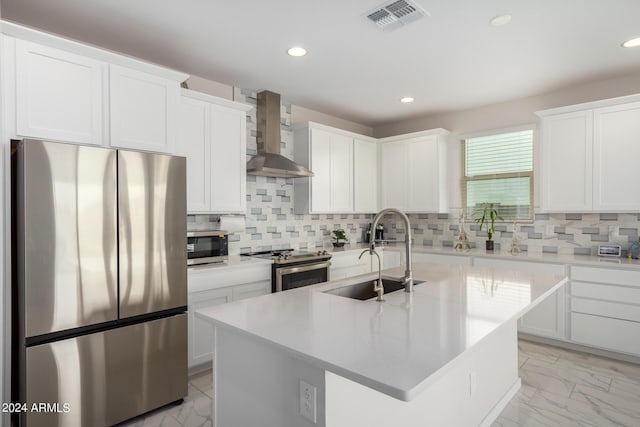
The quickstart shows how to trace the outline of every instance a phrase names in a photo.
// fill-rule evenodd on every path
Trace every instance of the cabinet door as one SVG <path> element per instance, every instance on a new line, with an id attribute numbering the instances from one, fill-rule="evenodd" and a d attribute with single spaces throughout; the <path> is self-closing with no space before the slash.
<path id="1" fill-rule="evenodd" d="M 110 103 L 111 125 L 111 146 L 122 148 L 168 153 L 173 153 L 177 130 L 177 112 L 179 101 L 179 87 L 177 83 L 166 79 L 142 72 L 110 64 Z"/>
<path id="2" fill-rule="evenodd" d="M 211 169 L 209 164 L 211 156 L 210 135 L 209 104 L 198 100 L 182 97 L 180 107 L 180 120 L 179 135 L 176 148 L 176 153 L 187 158 L 187 211 L 191 213 L 196 212 L 206 212 L 210 210 L 211 183 Z"/>
<path id="3" fill-rule="evenodd" d="M 408 164 L 406 146 L 403 142 L 382 143 L 381 150 L 381 199 L 380 208 L 382 209 L 391 207 L 405 211 L 407 207 L 406 202 L 408 194 L 407 189 L 407 162 Z"/>
<path id="4" fill-rule="evenodd" d="M 16 122 L 18 136 L 77 143 L 99 145 L 103 144 L 103 74 L 104 64 L 88 58 L 21 40 L 16 40 Z"/>
<path id="5" fill-rule="evenodd" d="M 598 109 L 594 110 L 594 155 L 593 160 L 594 168 L 593 191 L 594 197 L 593 204 L 594 210 L 617 211 L 640 211 L 640 191 L 638 191 L 638 180 L 633 178 L 634 172 L 637 168 L 640 157 L 640 102 L 636 102 Z"/>
<path id="6" fill-rule="evenodd" d="M 311 169 L 315 175 L 310 179 L 311 183 L 311 212 L 331 212 L 331 189 L 332 185 L 331 178 L 331 133 L 317 129 L 311 129 Z"/>
<path id="7" fill-rule="evenodd" d="M 408 197 L 407 204 L 407 210 L 417 212 L 437 212 L 440 208 L 438 204 L 440 182 L 439 181 L 438 140 L 438 136 L 431 136 L 423 140 L 410 142 L 407 144 L 408 156 L 408 164 L 409 178 L 407 184 Z"/>
<path id="8" fill-rule="evenodd" d="M 255 297 L 270 294 L 272 289 L 271 280 L 258 282 L 251 283 L 235 286 L 232 289 L 232 296 L 234 301 Z"/>
<path id="9" fill-rule="evenodd" d="M 400 266 L 404 259 L 404 254 L 398 251 L 388 250 L 384 250 L 382 258 L 382 268 L 385 269 L 392 268 Z M 374 268 L 377 269 L 377 261 Z"/>
<path id="10" fill-rule="evenodd" d="M 231 288 L 224 288 L 220 289 L 189 293 L 188 312 L 188 362 L 189 368 L 212 361 L 213 347 L 213 328 L 212 324 L 195 316 L 195 311 L 202 308 L 213 306 L 229 302 L 232 300 L 232 292 Z"/>
<path id="11" fill-rule="evenodd" d="M 542 141 L 541 145 L 542 159 L 541 165 L 542 197 L 542 207 L 544 211 L 575 212 L 583 212 L 592 210 L 592 158 L 593 138 L 592 128 L 593 116 L 591 111 L 581 111 L 546 117 L 542 119 Z"/>
<path id="12" fill-rule="evenodd" d="M 563 287 L 534 307 L 521 318 L 518 327 L 519 331 L 534 335 L 564 340 L 566 337 L 565 319 L 566 315 L 566 289 Z M 566 266 L 558 264 L 548 264 L 533 262 L 512 261 L 481 258 L 474 258 L 473 262 L 475 266 L 490 267 L 500 269 L 507 269 L 531 273 L 544 273 L 562 275 L 566 275 Z"/>
<path id="13" fill-rule="evenodd" d="M 226 213 L 245 213 L 246 207 L 246 117 L 244 112 L 216 105 L 211 105 L 211 208 L 211 212 Z"/>
<path id="14" fill-rule="evenodd" d="M 349 137 L 341 135 L 332 135 L 331 141 L 331 212 L 353 212 L 353 139 Z"/>
<path id="15" fill-rule="evenodd" d="M 311 129 L 311 170 L 315 173 L 311 180 L 311 212 L 353 212 L 353 138 L 319 129 Z"/>
<path id="16" fill-rule="evenodd" d="M 378 209 L 378 148 L 376 143 L 354 139 L 354 192 L 354 211 L 367 213 L 376 212 Z"/>

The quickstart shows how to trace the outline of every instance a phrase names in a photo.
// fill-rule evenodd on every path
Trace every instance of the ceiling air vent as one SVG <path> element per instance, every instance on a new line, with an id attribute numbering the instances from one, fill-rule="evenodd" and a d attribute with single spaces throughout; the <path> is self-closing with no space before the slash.
<path id="1" fill-rule="evenodd" d="M 365 16 L 379 27 L 386 31 L 392 31 L 410 23 L 420 19 L 429 14 L 414 2 L 410 0 L 397 0 L 385 3 L 367 12 Z"/>

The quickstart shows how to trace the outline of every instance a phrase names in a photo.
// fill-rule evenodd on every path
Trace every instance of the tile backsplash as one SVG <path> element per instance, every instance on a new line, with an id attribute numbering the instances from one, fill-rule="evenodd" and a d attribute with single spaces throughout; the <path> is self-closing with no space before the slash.
<path id="1" fill-rule="evenodd" d="M 620 245 L 625 251 L 633 241 L 637 241 L 640 228 L 640 214 L 604 213 L 573 214 L 535 214 L 535 219 L 533 223 L 520 224 L 506 223 L 495 223 L 496 232 L 494 238 L 496 250 L 501 248 L 507 250 L 511 245 L 515 226 L 521 249 L 528 252 L 595 255 L 598 245 L 607 243 Z M 446 214 L 411 214 L 412 234 L 415 245 L 442 247 L 452 247 L 459 234 L 459 218 L 452 219 Z M 483 247 L 486 236 L 486 230 L 479 231 L 479 224 L 466 222 L 464 226 L 471 245 L 475 247 Z M 404 234 L 401 222 L 390 216 L 385 218 L 385 238 L 403 240 Z"/>
<path id="2" fill-rule="evenodd" d="M 229 251 L 231 255 L 252 251 L 290 248 L 303 249 L 327 248 L 331 246 L 331 230 L 344 229 L 351 243 L 361 243 L 364 233 L 374 214 L 294 214 L 293 209 L 294 190 L 293 179 L 277 178 L 247 175 L 247 205 L 245 231 L 229 235 Z M 632 242 L 637 240 L 640 227 L 640 213 L 626 213 L 572 214 L 536 214 L 533 223 L 515 225 L 522 251 L 573 254 L 595 254 L 599 244 L 605 243 L 620 244 L 625 251 Z M 452 247 L 459 233 L 459 218 L 444 214 L 410 214 L 414 244 L 419 246 Z M 283 100 L 281 107 L 281 154 L 293 159 L 293 133 L 291 127 L 291 105 Z M 497 223 L 494 238 L 496 250 L 502 248 L 509 249 L 513 237 L 514 223 Z M 257 153 L 255 108 L 247 113 L 247 160 Z M 391 215 L 384 217 L 385 238 L 402 240 L 404 236 L 403 226 L 399 219 Z M 483 247 L 487 231 L 480 231 L 478 224 L 466 222 L 464 226 L 471 246 Z M 212 228 L 219 215 L 188 215 L 188 229 Z M 236 101 L 256 105 L 256 91 L 235 88 L 233 93 Z"/>

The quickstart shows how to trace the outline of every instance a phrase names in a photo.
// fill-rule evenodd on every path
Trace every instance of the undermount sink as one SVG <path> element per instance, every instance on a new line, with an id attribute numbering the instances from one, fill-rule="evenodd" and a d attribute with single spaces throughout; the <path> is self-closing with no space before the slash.
<path id="1" fill-rule="evenodd" d="M 334 289 L 323 292 L 325 293 L 360 300 L 366 300 L 377 297 L 377 293 L 373 289 L 373 278 L 364 282 L 357 283 L 352 285 L 348 285 Z M 382 279 L 385 294 L 404 289 L 404 285 L 402 280 L 387 278 Z M 414 286 L 425 282 L 423 281 L 413 281 Z"/>

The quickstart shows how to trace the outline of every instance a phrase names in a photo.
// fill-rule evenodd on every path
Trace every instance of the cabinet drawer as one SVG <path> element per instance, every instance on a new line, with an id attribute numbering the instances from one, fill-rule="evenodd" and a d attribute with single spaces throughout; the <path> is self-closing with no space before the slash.
<path id="1" fill-rule="evenodd" d="M 599 299 L 634 304 L 640 304 L 640 288 L 626 287 L 573 281 L 571 284 L 571 295 L 575 297 L 579 297 Z"/>
<path id="2" fill-rule="evenodd" d="M 451 265 L 471 265 L 471 257 L 467 256 L 445 255 L 440 254 L 422 253 L 415 253 L 415 251 L 412 255 L 412 262 L 429 262 L 446 264 Z"/>
<path id="3" fill-rule="evenodd" d="M 640 323 L 633 322 L 622 320 L 577 313 L 572 313 L 571 318 L 571 340 L 577 343 L 593 346 L 609 350 L 622 352 L 634 355 L 640 355 L 640 342 L 637 338 L 640 334 Z"/>
<path id="4" fill-rule="evenodd" d="M 561 275 L 565 275 L 565 266 L 560 264 L 547 264 L 538 262 L 516 261 L 498 259 L 478 258 L 474 258 L 473 261 L 474 266 L 487 267 L 503 269 L 508 269 L 530 273 L 543 273 Z"/>
<path id="5" fill-rule="evenodd" d="M 601 282 L 604 283 L 640 287 L 640 272 L 627 270 L 594 268 L 586 267 L 571 267 L 571 279 L 575 281 Z"/>
<path id="6" fill-rule="evenodd" d="M 571 311 L 586 314 L 591 314 L 632 321 L 640 322 L 640 306 L 603 301 L 579 298 L 571 298 Z"/>
<path id="7" fill-rule="evenodd" d="M 234 301 L 264 295 L 271 293 L 271 281 L 269 280 L 261 282 L 254 283 L 250 283 L 233 287 L 232 292 L 232 296 Z"/>

